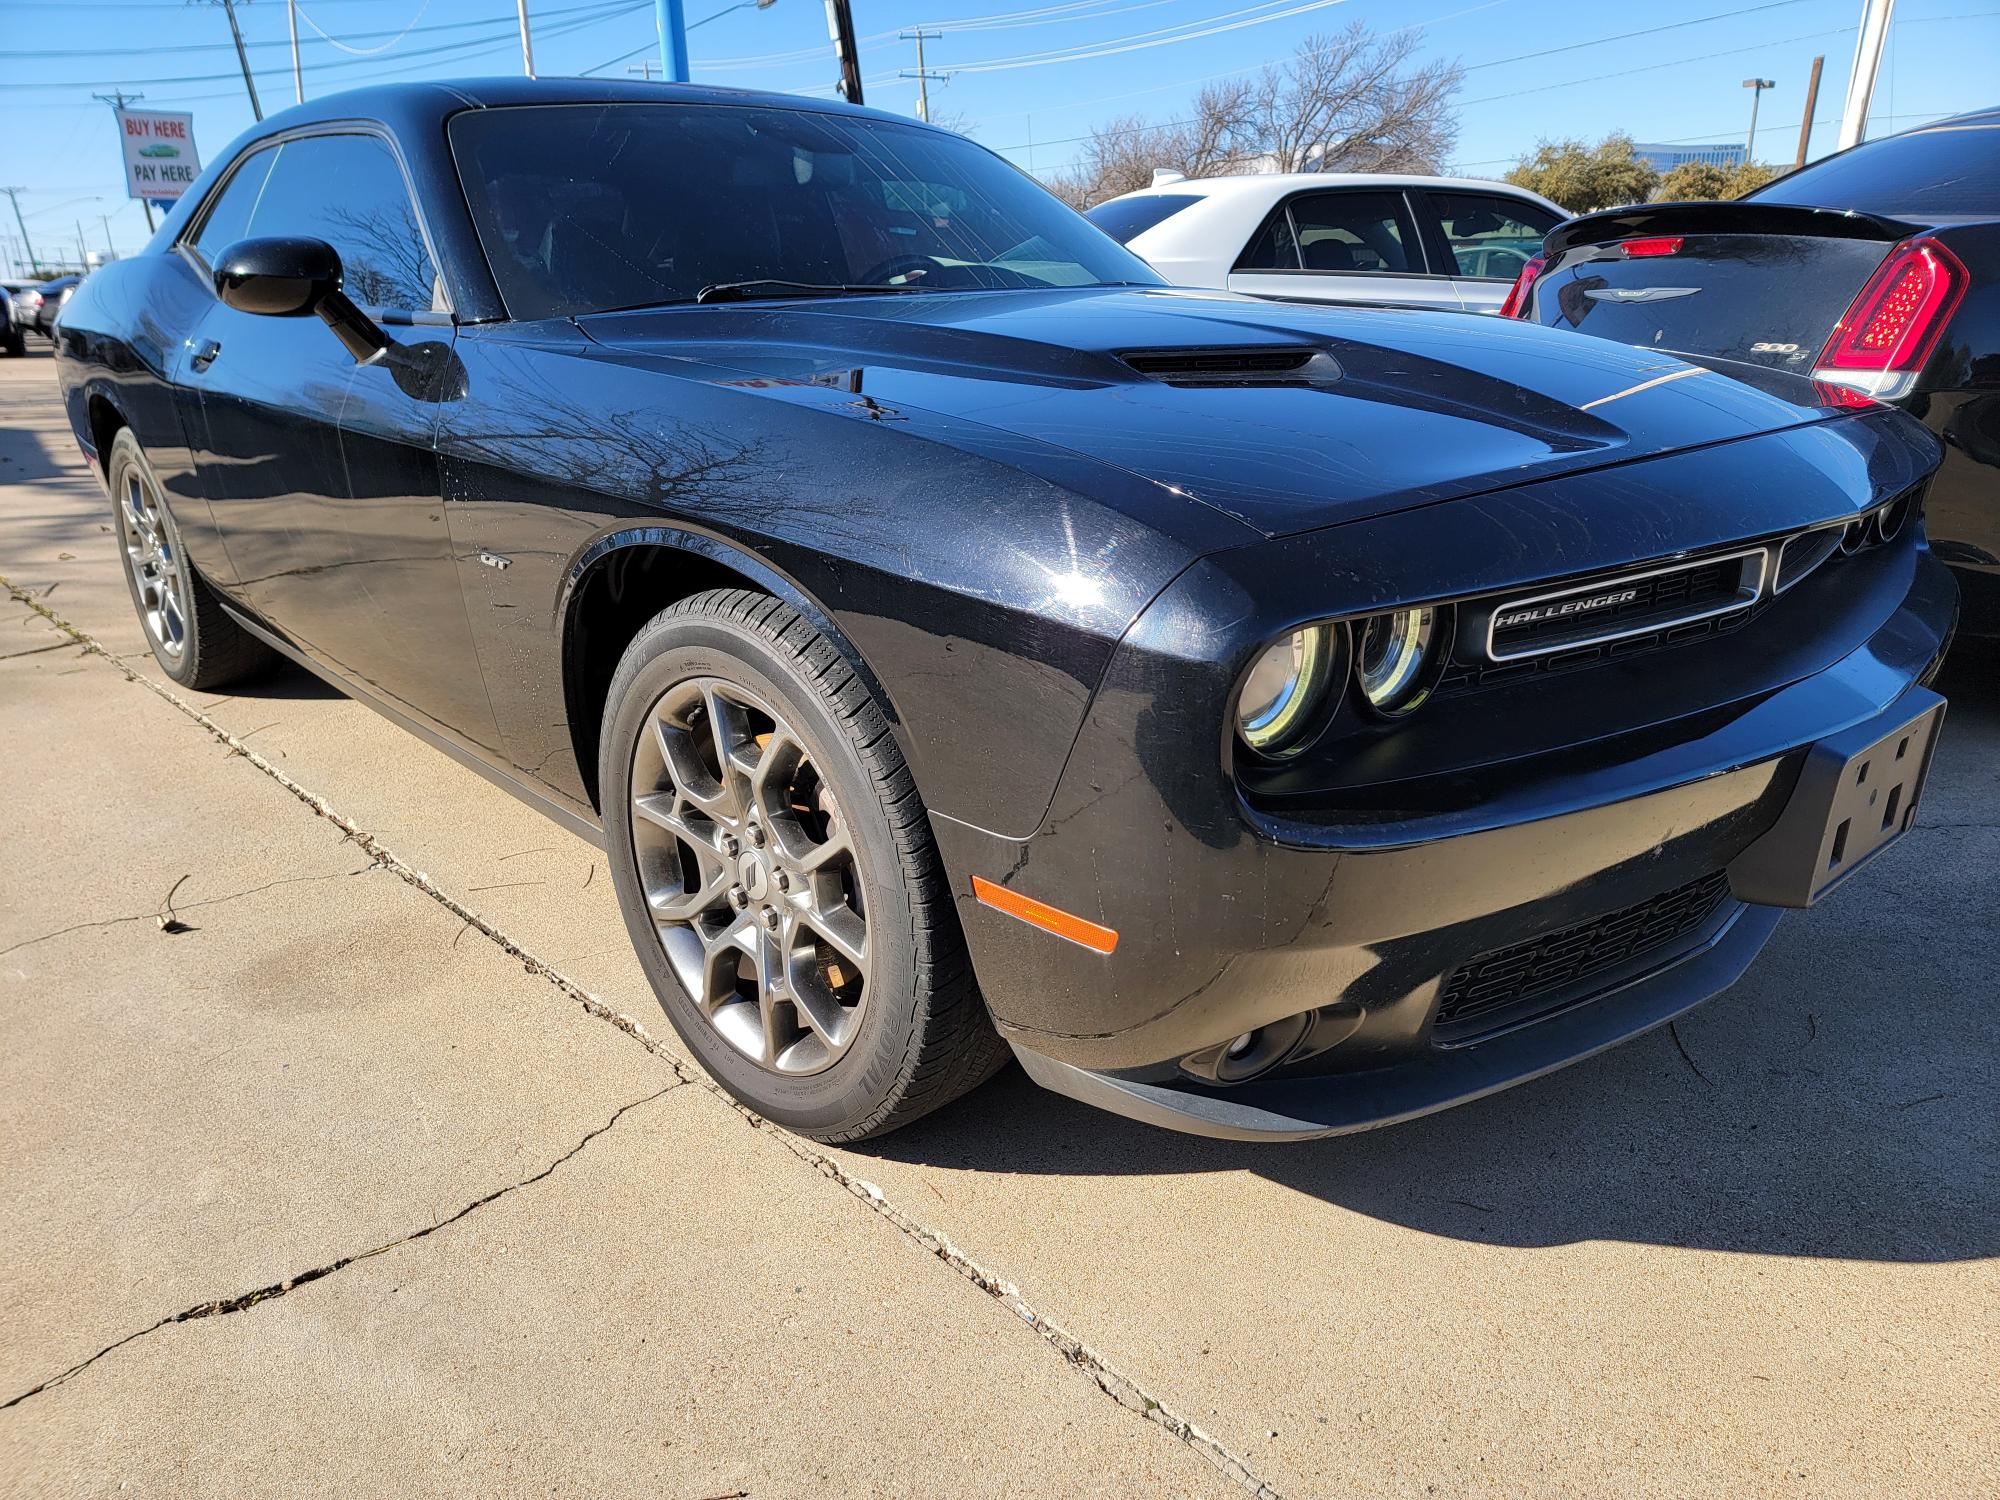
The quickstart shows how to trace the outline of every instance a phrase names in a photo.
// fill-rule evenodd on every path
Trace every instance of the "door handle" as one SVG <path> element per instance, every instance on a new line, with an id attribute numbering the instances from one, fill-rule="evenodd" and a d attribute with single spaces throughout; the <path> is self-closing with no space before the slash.
<path id="1" fill-rule="evenodd" d="M 205 373 L 222 351 L 219 341 L 211 339 L 204 342 L 191 359 L 191 367 L 197 373 Z"/>

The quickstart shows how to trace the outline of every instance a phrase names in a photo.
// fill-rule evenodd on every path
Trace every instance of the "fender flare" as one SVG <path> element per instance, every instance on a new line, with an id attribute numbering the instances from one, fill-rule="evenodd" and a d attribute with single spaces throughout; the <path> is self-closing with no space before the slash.
<path id="1" fill-rule="evenodd" d="M 552 613 L 551 626 L 557 638 L 557 658 L 563 665 L 566 684 L 569 678 L 570 644 L 577 598 L 584 580 L 611 555 L 641 545 L 685 552 L 731 570 L 790 606 L 842 653 L 881 705 L 890 729 L 914 773 L 916 759 L 894 699 L 870 663 L 818 599 L 798 581 L 746 547 L 703 532 L 661 522 L 627 526 L 595 538 L 574 555 L 566 568 Z"/>

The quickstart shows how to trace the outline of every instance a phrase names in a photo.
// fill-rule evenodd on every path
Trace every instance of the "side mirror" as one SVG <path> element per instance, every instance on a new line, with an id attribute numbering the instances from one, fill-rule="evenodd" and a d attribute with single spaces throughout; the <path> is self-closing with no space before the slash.
<path id="1" fill-rule="evenodd" d="M 343 268 L 338 252 L 328 243 L 314 238 L 254 238 L 233 243 L 219 256 L 214 269 L 214 288 L 224 305 L 248 313 L 282 318 L 318 314 L 357 362 L 370 361 L 392 345 L 388 335 L 342 292 Z"/>
<path id="2" fill-rule="evenodd" d="M 337 251 L 324 241 L 308 238 L 256 238 L 229 244 L 214 266 L 215 292 L 225 304 L 242 312 L 271 316 L 290 317 L 315 313 L 328 294 L 340 291 L 344 271 Z"/>

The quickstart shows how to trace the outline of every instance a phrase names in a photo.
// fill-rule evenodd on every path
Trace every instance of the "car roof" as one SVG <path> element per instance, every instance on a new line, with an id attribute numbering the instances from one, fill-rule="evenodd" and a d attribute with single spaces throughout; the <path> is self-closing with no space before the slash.
<path id="1" fill-rule="evenodd" d="M 1244 173 L 1161 182 L 1105 201 L 1110 202 L 1162 194 L 1193 195 L 1215 199 L 1263 200 L 1270 202 L 1304 189 L 1370 186 L 1398 188 L 1413 187 L 1447 190 L 1496 191 L 1557 207 L 1531 190 L 1495 180 L 1398 173 Z"/>
<path id="2" fill-rule="evenodd" d="M 1914 134 L 1941 128 L 1975 125 L 2000 125 L 2000 104 L 1990 107 L 1930 122 L 1899 133 Z"/>
<path id="3" fill-rule="evenodd" d="M 851 105 L 841 101 L 774 92 L 655 81 L 578 78 L 530 78 L 501 76 L 375 85 L 337 92 L 275 113 L 238 140 L 240 144 L 312 124 L 369 118 L 394 126 L 413 126 L 470 110 L 528 105 L 649 103 L 730 104 L 852 115 L 931 129 L 908 117 Z"/>

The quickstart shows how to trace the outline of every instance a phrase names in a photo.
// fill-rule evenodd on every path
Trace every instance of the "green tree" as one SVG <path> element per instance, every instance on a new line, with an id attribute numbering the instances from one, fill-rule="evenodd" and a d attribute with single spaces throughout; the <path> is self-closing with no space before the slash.
<path id="1" fill-rule="evenodd" d="M 1652 166 L 1636 156 L 1631 136 L 1616 132 L 1592 146 L 1575 139 L 1540 142 L 1534 153 L 1519 162 L 1505 177 L 1505 181 L 1535 191 L 1577 215 L 1647 201 L 1660 177 Z"/>
<path id="2" fill-rule="evenodd" d="M 1758 163 L 1740 163 L 1729 167 L 1703 162 L 1686 162 L 1674 168 L 1663 176 L 1654 195 L 1656 199 L 1670 201 L 1727 200 L 1739 198 L 1771 181 L 1777 174 L 1774 168 Z"/>

